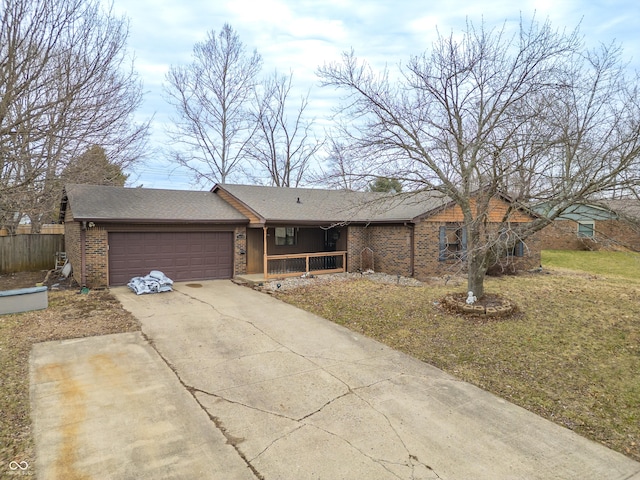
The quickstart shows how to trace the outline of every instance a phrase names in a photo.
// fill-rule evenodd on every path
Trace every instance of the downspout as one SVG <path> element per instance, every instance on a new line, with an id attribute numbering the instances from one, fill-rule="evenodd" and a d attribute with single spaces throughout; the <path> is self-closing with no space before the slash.
<path id="1" fill-rule="evenodd" d="M 414 277 L 415 269 L 415 226 L 412 222 L 411 224 L 404 224 L 409 227 L 410 231 L 410 277 Z"/>
<path id="2" fill-rule="evenodd" d="M 80 231 L 81 237 L 81 286 L 86 288 L 86 229 L 87 225 L 84 220 L 81 224 L 81 233 Z"/>
<path id="3" fill-rule="evenodd" d="M 263 225 L 263 275 L 266 280 L 268 277 L 268 265 L 267 254 L 268 256 L 267 249 L 267 227 Z"/>

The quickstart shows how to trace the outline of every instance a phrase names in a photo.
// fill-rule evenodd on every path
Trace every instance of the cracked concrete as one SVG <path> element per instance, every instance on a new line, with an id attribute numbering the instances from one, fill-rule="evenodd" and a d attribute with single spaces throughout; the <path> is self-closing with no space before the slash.
<path id="1" fill-rule="evenodd" d="M 145 337 L 165 364 L 165 370 L 174 374 L 173 381 L 162 381 L 190 397 L 192 401 L 176 406 L 172 415 L 181 416 L 184 409 L 201 419 L 197 427 L 209 436 L 198 441 L 199 448 L 216 450 L 215 458 L 206 457 L 203 462 L 213 461 L 208 474 L 185 478 L 219 478 L 298 479 L 548 479 L 640 479 L 640 464 L 427 365 L 332 323 L 282 303 L 266 295 L 225 281 L 211 281 L 196 289 L 177 283 L 174 292 L 157 295 L 135 296 L 124 287 L 112 290 L 124 305 L 140 319 Z M 167 442 L 167 435 L 189 436 L 194 425 L 184 422 L 158 434 Z M 132 412 L 109 411 L 111 422 L 116 424 L 120 415 Z M 167 446 L 164 452 L 165 469 L 171 469 L 171 456 Z M 167 416 L 172 398 L 160 400 Z M 155 422 L 161 427 L 167 421 L 159 417 Z M 232 465 L 221 476 L 221 465 Z M 124 463 L 138 461 L 129 454 Z M 37 441 L 38 452 L 47 448 Z M 165 394 L 159 388 L 148 393 Z M 120 362 L 124 370 L 133 366 Z M 161 475 L 152 478 L 174 478 Z"/>

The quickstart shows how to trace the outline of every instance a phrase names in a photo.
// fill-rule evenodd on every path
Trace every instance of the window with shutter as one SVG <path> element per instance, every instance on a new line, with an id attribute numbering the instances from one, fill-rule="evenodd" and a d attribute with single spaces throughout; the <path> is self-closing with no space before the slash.
<path id="1" fill-rule="evenodd" d="M 466 229 L 457 224 L 448 224 L 450 225 L 441 226 L 439 230 L 439 261 L 456 260 L 462 259 L 467 248 Z"/>

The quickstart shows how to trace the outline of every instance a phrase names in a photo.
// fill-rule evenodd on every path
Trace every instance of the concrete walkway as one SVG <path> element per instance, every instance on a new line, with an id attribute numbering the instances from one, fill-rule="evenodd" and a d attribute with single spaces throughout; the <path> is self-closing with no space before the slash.
<path id="1" fill-rule="evenodd" d="M 36 345 L 31 358 L 32 397 L 39 477 L 45 479 L 247 479 L 458 479 L 581 479 L 640 480 L 639 463 L 372 340 L 262 294 L 226 281 L 201 282 L 201 289 L 178 283 L 174 292 L 138 297 L 123 287 L 112 290 L 123 304 L 141 320 L 144 335 L 126 334 Z"/>

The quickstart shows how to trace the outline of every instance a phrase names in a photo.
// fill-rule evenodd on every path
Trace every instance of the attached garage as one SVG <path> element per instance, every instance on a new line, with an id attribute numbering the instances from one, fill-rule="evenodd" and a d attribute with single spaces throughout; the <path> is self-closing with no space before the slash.
<path id="1" fill-rule="evenodd" d="M 214 193 L 91 185 L 66 185 L 61 207 L 61 219 L 65 225 L 65 248 L 73 269 L 73 277 L 79 285 L 95 288 L 124 285 L 133 277 L 146 275 L 153 270 L 161 271 L 174 281 L 187 281 L 213 279 L 228 279 L 246 271 L 246 229 L 249 219 Z"/>
<path id="2" fill-rule="evenodd" d="M 133 277 L 146 275 L 152 270 L 159 270 L 175 281 L 183 281 L 205 279 L 227 279 L 233 277 L 233 232 L 108 232 L 109 252 L 109 285 L 124 285 Z"/>

